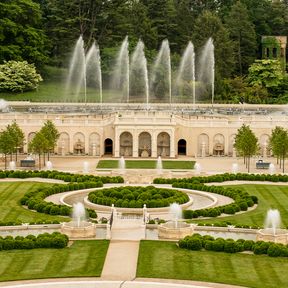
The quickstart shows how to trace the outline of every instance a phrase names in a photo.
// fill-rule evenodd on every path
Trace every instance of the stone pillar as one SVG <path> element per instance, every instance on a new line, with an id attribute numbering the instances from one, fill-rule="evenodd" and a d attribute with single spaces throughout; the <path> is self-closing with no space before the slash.
<path id="1" fill-rule="evenodd" d="M 133 140 L 132 156 L 135 158 L 139 157 L 138 156 L 138 149 L 139 145 L 138 140 L 139 142 L 138 132 L 137 134 L 135 130 L 132 134 Z"/>
<path id="2" fill-rule="evenodd" d="M 90 145 L 89 141 L 89 137 L 87 137 L 83 136 L 85 137 L 84 140 L 84 144 L 85 154 L 89 154 L 89 143 Z"/>
<path id="3" fill-rule="evenodd" d="M 120 147 L 119 134 L 118 130 L 115 130 L 115 134 L 114 147 L 114 156 L 116 157 L 120 157 Z"/>
<path id="4" fill-rule="evenodd" d="M 157 156 L 157 132 L 155 131 L 153 131 L 151 142 L 152 142 L 151 149 L 151 157 L 152 157 L 156 158 Z"/>
<path id="5" fill-rule="evenodd" d="M 170 156 L 171 158 L 175 158 L 175 141 L 174 128 L 171 132 L 170 137 Z M 186 153 L 187 151 L 187 146 L 186 148 Z"/>
<path id="6" fill-rule="evenodd" d="M 74 137 L 70 137 L 70 134 L 69 137 L 71 139 L 70 144 L 69 151 L 66 151 L 66 153 L 70 153 L 69 152 L 73 154 L 74 152 Z"/>

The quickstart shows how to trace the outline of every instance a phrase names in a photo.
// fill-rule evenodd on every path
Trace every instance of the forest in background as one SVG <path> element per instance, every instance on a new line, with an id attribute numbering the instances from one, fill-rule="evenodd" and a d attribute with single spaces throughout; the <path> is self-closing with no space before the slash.
<path id="1" fill-rule="evenodd" d="M 248 69 L 255 60 L 261 58 L 261 35 L 288 35 L 288 1 L 254 0 L 201 0 L 70 0 L 2 0 L 0 4 L 0 64 L 10 60 L 20 61 L 25 60 L 30 63 L 34 63 L 44 78 L 48 77 L 46 66 L 67 67 L 71 52 L 79 35 L 83 35 L 87 50 L 95 40 L 100 47 L 102 64 L 103 81 L 111 75 L 111 66 L 119 47 L 125 36 L 129 36 L 129 49 L 133 50 L 139 38 L 143 40 L 146 48 L 145 53 L 149 64 L 153 62 L 163 40 L 168 38 L 172 55 L 172 66 L 176 68 L 188 41 L 192 41 L 195 47 L 197 55 L 209 37 L 213 38 L 215 47 L 216 87 L 216 98 L 225 101 L 230 101 L 233 96 L 237 95 L 237 100 L 243 96 L 246 102 L 265 102 L 269 98 L 286 101 L 288 86 L 287 76 L 270 86 L 264 80 L 258 85 L 250 85 L 248 78 Z"/>

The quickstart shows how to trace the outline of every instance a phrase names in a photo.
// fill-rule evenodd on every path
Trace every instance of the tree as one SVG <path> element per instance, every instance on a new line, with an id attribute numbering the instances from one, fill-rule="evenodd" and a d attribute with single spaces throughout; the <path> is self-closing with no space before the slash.
<path id="1" fill-rule="evenodd" d="M 16 0 L 12 1 L 8 0 L 1 0 L 0 5 L 0 64 L 5 60 L 12 60 L 21 61 L 25 60 L 30 63 L 34 63 L 38 67 L 42 66 L 47 61 L 46 52 L 46 38 L 41 26 L 42 24 L 40 5 L 30 0 Z"/>
<path id="2" fill-rule="evenodd" d="M 269 139 L 269 147 L 271 148 L 273 155 L 277 157 L 277 159 L 280 159 L 280 169 L 282 165 L 282 171 L 284 174 L 285 168 L 284 169 L 285 159 L 287 157 L 288 153 L 288 132 L 282 127 L 276 126 L 272 131 L 272 133 Z"/>
<path id="3" fill-rule="evenodd" d="M 284 77 L 283 74 L 280 63 L 278 60 L 262 59 L 264 60 L 257 60 L 252 64 L 248 70 L 249 72 L 248 76 L 248 80 L 251 85 L 259 85 L 265 87 L 271 91 L 272 90 L 278 87 L 278 86 L 282 84 L 282 81 Z"/>
<path id="4" fill-rule="evenodd" d="M 51 120 L 47 120 L 44 124 L 40 131 L 44 136 L 47 142 L 47 151 L 44 152 L 48 152 L 48 162 L 50 158 L 50 151 L 54 151 L 58 139 L 60 135 L 56 127 L 52 121 Z M 45 163 L 45 155 L 44 157 L 44 165 Z"/>
<path id="5" fill-rule="evenodd" d="M 28 150 L 33 153 L 38 154 L 39 158 L 39 171 L 41 168 L 41 154 L 48 150 L 48 142 L 44 134 L 40 131 L 36 133 L 32 140 L 28 145 Z"/>
<path id="6" fill-rule="evenodd" d="M 37 73 L 34 65 L 30 64 L 26 61 L 20 62 L 14 61 L 10 61 L 6 62 L 0 66 L 0 92 L 22 92 L 31 90 L 35 90 L 38 86 L 39 82 L 42 81 L 41 75 Z"/>
<path id="7" fill-rule="evenodd" d="M 238 129 L 238 131 L 235 137 L 235 141 L 234 146 L 238 154 L 239 154 L 244 157 L 244 161 L 248 170 L 248 174 L 250 171 L 250 159 L 255 155 L 256 155 L 259 150 L 259 146 L 257 137 L 255 135 L 252 131 L 249 126 L 248 126 L 244 124 Z"/>
<path id="8" fill-rule="evenodd" d="M 11 151 L 16 153 L 15 161 L 16 160 L 17 162 L 17 153 L 19 148 L 23 147 L 24 143 L 25 136 L 23 132 L 16 122 L 14 120 L 12 124 L 7 126 L 7 132 L 12 138 L 13 143 L 12 146 L 13 151 Z M 12 157 L 12 154 L 11 155 Z"/>
<path id="9" fill-rule="evenodd" d="M 234 52 L 236 56 L 236 73 L 241 75 L 246 73 L 249 67 L 255 59 L 256 55 L 256 49 L 257 45 L 256 40 L 256 35 L 252 21 L 250 21 L 248 11 L 245 5 L 238 1 L 233 5 L 229 14 L 226 20 L 226 26 L 229 32 L 230 39 L 232 39 L 234 43 Z"/>
<path id="10" fill-rule="evenodd" d="M 8 154 L 12 154 L 14 150 L 13 149 L 14 142 L 12 136 L 8 131 L 7 129 L 5 130 L 0 132 L 0 152 L 4 154 L 5 171 L 7 168 L 7 156 Z"/>

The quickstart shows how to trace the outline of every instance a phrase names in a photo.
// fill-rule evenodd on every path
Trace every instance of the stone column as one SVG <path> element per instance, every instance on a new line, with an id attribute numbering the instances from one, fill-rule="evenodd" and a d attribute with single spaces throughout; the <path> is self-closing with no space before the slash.
<path id="1" fill-rule="evenodd" d="M 157 156 L 157 132 L 155 131 L 153 131 L 153 133 L 151 137 L 152 137 L 151 153 L 151 157 L 152 157 L 156 158 Z"/>
<path id="2" fill-rule="evenodd" d="M 70 137 L 70 134 L 69 136 L 70 140 L 69 145 L 70 143 L 69 147 L 69 151 L 66 151 L 66 153 L 70 153 L 69 152 L 73 154 L 74 152 L 74 137 Z"/>
<path id="3" fill-rule="evenodd" d="M 138 133 L 135 131 L 132 132 L 133 141 L 132 156 L 135 158 L 139 157 L 138 156 L 138 149 L 139 145 L 138 141 L 139 141 Z"/>
<path id="4" fill-rule="evenodd" d="M 119 135 L 119 131 L 117 130 L 115 130 L 115 134 L 114 147 L 114 156 L 116 157 L 120 157 L 120 146 Z"/>
<path id="5" fill-rule="evenodd" d="M 175 140 L 174 129 L 172 129 L 170 136 L 170 156 L 171 158 L 175 158 Z M 186 146 L 186 150 L 187 152 L 187 148 Z"/>

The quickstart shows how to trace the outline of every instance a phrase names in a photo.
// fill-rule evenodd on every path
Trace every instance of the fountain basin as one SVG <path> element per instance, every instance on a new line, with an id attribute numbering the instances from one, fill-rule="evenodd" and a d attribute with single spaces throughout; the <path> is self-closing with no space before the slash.
<path id="1" fill-rule="evenodd" d="M 164 239 L 174 239 L 176 240 L 184 238 L 186 236 L 191 235 L 193 234 L 195 225 L 188 224 L 184 222 L 178 222 L 177 225 L 174 221 L 170 221 L 159 225 L 158 228 L 158 237 Z"/>
<path id="2" fill-rule="evenodd" d="M 257 232 L 256 241 L 262 241 L 269 242 L 280 243 L 286 245 L 288 244 L 288 230 L 284 229 L 278 229 L 274 230 L 273 228 L 264 228 L 266 229 L 261 229 Z"/>
<path id="3" fill-rule="evenodd" d="M 74 221 L 70 221 L 72 222 L 63 223 L 61 227 L 61 233 L 65 234 L 70 238 L 95 238 L 96 236 L 96 228 L 95 224 L 87 221 L 81 221 L 80 225 L 78 227 Z"/>

